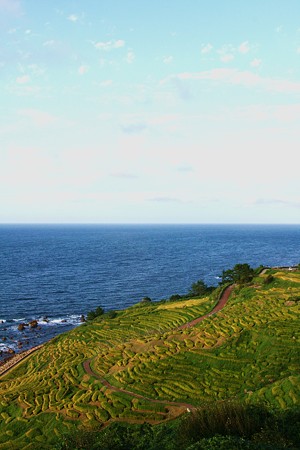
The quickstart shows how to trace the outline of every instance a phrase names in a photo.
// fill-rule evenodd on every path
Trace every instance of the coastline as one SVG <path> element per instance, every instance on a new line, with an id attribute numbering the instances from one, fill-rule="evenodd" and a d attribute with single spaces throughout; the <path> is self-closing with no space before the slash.
<path id="1" fill-rule="evenodd" d="M 18 353 L 15 354 L 5 360 L 1 362 L 0 369 L 0 377 L 2 376 L 7 372 L 13 367 L 17 365 L 18 363 L 22 361 L 31 354 L 39 349 L 43 347 L 44 344 L 40 344 L 22 352 Z"/>

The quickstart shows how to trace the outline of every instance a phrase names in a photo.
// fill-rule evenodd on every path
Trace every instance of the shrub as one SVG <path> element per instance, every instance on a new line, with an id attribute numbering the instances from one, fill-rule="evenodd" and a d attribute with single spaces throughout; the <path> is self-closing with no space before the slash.
<path id="1" fill-rule="evenodd" d="M 273 276 L 269 274 L 269 276 L 268 274 L 266 278 L 265 278 L 263 283 L 266 285 L 267 285 L 273 282 L 274 281 L 274 277 Z"/>
<path id="2" fill-rule="evenodd" d="M 87 314 L 87 320 L 93 320 L 98 317 L 103 315 L 104 313 L 103 307 L 99 306 L 94 310 L 90 311 Z"/>

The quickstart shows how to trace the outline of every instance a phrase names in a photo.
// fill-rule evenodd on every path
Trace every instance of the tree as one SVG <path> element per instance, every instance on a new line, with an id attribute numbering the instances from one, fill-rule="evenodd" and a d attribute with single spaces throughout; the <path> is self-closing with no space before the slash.
<path id="1" fill-rule="evenodd" d="M 193 283 L 189 292 L 188 291 L 188 296 L 193 297 L 200 297 L 206 295 L 211 292 L 212 288 L 207 286 L 202 280 L 198 280 L 197 282 Z"/>
<path id="2" fill-rule="evenodd" d="M 222 279 L 220 284 L 231 283 L 244 284 L 249 282 L 253 280 L 254 274 L 255 274 L 253 269 L 251 268 L 249 264 L 236 264 L 233 269 L 230 269 L 222 272 L 222 276 L 221 277 Z"/>
<path id="3" fill-rule="evenodd" d="M 94 310 L 90 311 L 87 314 L 87 320 L 92 320 L 98 317 L 103 315 L 104 313 L 103 307 L 99 306 Z"/>

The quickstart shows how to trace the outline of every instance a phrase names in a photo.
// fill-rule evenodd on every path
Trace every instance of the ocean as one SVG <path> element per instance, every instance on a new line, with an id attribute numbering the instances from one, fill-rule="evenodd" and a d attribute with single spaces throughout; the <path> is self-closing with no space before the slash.
<path id="1" fill-rule="evenodd" d="M 300 225 L 0 225 L 0 353 L 4 358 L 9 348 L 17 352 L 44 342 L 56 335 L 80 324 L 80 316 L 101 305 L 105 310 L 122 309 L 134 304 L 147 295 L 154 301 L 168 298 L 173 294 L 186 294 L 194 282 L 200 279 L 209 285 L 217 285 L 222 271 L 231 268 L 238 263 L 249 263 L 253 268 L 260 265 L 273 266 L 290 266 L 300 264 Z M 18 331 L 18 324 L 38 320 L 39 329 L 26 327 L 24 331 Z"/>

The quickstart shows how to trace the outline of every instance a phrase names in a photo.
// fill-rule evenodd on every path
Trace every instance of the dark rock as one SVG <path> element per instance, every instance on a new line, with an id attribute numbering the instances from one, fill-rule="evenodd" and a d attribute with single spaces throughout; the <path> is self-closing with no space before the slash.
<path id="1" fill-rule="evenodd" d="M 31 320 L 33 321 L 29 322 L 29 326 L 32 328 L 37 328 L 38 324 L 37 320 Z"/>
<path id="2" fill-rule="evenodd" d="M 84 315 L 82 314 L 80 318 L 80 322 L 85 322 L 86 320 Z"/>
<path id="3" fill-rule="evenodd" d="M 18 330 L 21 331 L 23 331 L 25 328 L 26 324 L 24 323 L 20 323 L 18 326 Z"/>

